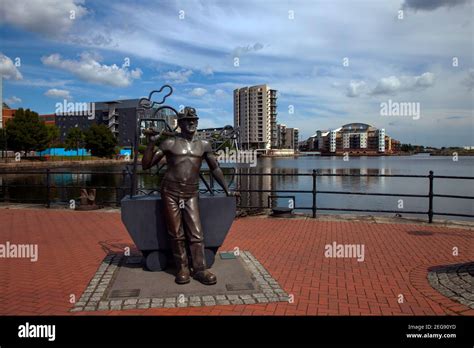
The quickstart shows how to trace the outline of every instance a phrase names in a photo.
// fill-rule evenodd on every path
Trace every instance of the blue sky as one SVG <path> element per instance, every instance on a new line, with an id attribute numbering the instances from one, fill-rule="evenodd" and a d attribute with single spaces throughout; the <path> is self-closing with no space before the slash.
<path id="1" fill-rule="evenodd" d="M 473 109 L 474 77 L 474 46 L 473 2 L 464 0 L 310 1 L 275 0 L 245 1 L 154 1 L 2 0 L 0 12 L 0 73 L 3 77 L 3 97 L 11 107 L 30 108 L 40 113 L 53 113 L 56 103 L 66 99 L 77 103 L 141 97 L 165 83 L 171 83 L 176 93 L 166 102 L 173 106 L 188 105 L 196 107 L 200 117 L 200 127 L 222 126 L 233 122 L 233 88 L 264 83 L 279 91 L 278 122 L 300 129 L 301 138 L 306 138 L 319 129 L 331 129 L 350 122 L 365 122 L 386 130 L 388 134 L 402 141 L 437 146 L 474 145 Z M 380 115 L 380 104 L 388 101 L 420 103 L 421 118 Z"/>

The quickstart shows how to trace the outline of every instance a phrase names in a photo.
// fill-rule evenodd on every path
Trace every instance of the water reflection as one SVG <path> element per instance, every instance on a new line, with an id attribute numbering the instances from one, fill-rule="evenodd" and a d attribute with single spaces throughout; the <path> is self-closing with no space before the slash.
<path id="1" fill-rule="evenodd" d="M 256 168 L 236 168 L 237 173 L 287 174 L 283 176 L 231 176 L 232 169 L 223 168 L 228 183 L 233 178 L 232 187 L 244 190 L 307 190 L 312 191 L 312 176 L 293 176 L 289 174 L 305 173 L 310 175 L 315 168 L 320 174 L 384 175 L 405 174 L 427 175 L 430 169 L 439 175 L 474 176 L 474 158 L 461 158 L 454 164 L 450 157 L 444 158 L 439 157 L 418 159 L 411 157 L 373 158 L 358 158 L 346 162 L 339 158 L 260 158 Z M 53 202 L 67 202 L 80 196 L 80 187 L 97 187 L 97 203 L 115 202 L 124 195 L 122 188 L 124 179 L 120 172 L 125 168 L 121 166 L 68 168 L 61 170 L 72 173 L 51 175 L 51 198 Z M 331 176 L 317 175 L 317 191 L 340 191 L 420 194 L 425 196 L 428 192 L 428 179 L 367 176 Z M 370 209 L 396 210 L 403 215 L 405 211 L 428 211 L 428 198 L 340 195 L 317 193 L 317 205 L 320 208 Z M 45 175 L 16 175 L 0 175 L 0 200 L 6 199 L 25 202 L 45 202 Z M 472 181 L 462 180 L 435 179 L 434 188 L 435 193 L 444 194 L 474 196 L 474 186 Z M 474 200 L 441 198 L 437 197 L 434 200 L 434 211 L 441 212 L 467 214 L 474 214 Z M 267 206 L 270 192 L 241 192 L 240 205 L 245 206 Z M 146 190 L 159 189 L 162 172 L 157 176 L 155 168 L 151 174 L 138 176 L 138 186 Z M 296 196 L 295 207 L 312 207 L 312 193 L 278 193 L 279 196 Z M 275 206 L 288 206 L 289 198 L 274 199 L 270 202 Z M 6 190 L 7 185 L 25 185 L 36 185 L 32 188 L 12 187 Z M 89 174 L 76 174 L 71 172 L 82 171 L 92 172 Z M 211 182 L 209 176 L 205 175 L 206 181 Z M 105 174 L 118 171 L 117 175 Z M 200 188 L 205 189 L 204 183 L 200 183 Z M 126 186 L 130 185 L 130 181 L 125 181 Z M 308 214 L 309 210 L 299 210 Z"/>
<path id="2" fill-rule="evenodd" d="M 316 185 L 318 191 L 373 192 L 387 192 L 386 177 L 368 176 L 325 176 L 329 175 L 389 175 L 393 171 L 383 168 L 323 168 L 318 171 Z M 262 174 L 283 174 L 281 175 L 266 175 L 258 176 L 236 175 L 237 186 L 242 190 L 269 190 L 273 191 L 282 190 L 313 191 L 312 176 L 296 176 L 300 171 L 296 168 L 279 168 L 263 167 L 256 170 L 252 168 L 239 168 L 236 173 L 243 174 L 257 173 Z M 289 196 L 296 196 L 296 202 L 293 202 L 295 207 L 307 206 L 311 206 L 312 193 L 301 193 L 283 192 L 279 193 L 259 192 L 241 192 L 241 205 L 252 207 L 268 205 L 268 200 L 271 195 L 286 196 L 283 198 L 270 198 L 271 206 L 287 206 L 291 204 Z M 318 205 L 327 206 L 328 200 L 332 200 L 328 194 L 325 194 L 325 198 L 317 202 Z"/>
<path id="3" fill-rule="evenodd" d="M 96 198 L 98 203 L 115 203 L 121 195 L 119 187 L 122 185 L 122 175 L 116 175 L 100 173 L 101 174 L 85 173 L 55 173 L 51 170 L 50 181 L 50 199 L 52 204 L 59 203 L 66 203 L 73 199 L 76 200 L 80 197 L 80 188 L 96 188 Z M 46 174 L 40 173 L 38 174 L 10 174 L 1 176 L 1 194 L 0 196 L 3 201 L 37 203 L 46 202 Z M 81 170 L 76 168 L 68 170 L 74 171 Z M 24 184 L 33 187 L 23 187 Z M 84 171 L 91 171 L 89 167 Z M 110 169 L 116 171 L 115 167 Z M 62 171 L 68 171 L 67 168 Z"/>

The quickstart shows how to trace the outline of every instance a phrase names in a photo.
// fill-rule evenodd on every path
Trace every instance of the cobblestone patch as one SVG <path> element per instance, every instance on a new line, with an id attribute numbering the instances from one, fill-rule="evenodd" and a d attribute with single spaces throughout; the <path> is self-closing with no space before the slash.
<path id="1" fill-rule="evenodd" d="M 428 280 L 431 286 L 445 296 L 462 304 L 467 306 L 472 309 L 474 309 L 474 262 L 468 262 L 470 263 L 459 264 L 440 267 L 428 272 Z"/>
<path id="2" fill-rule="evenodd" d="M 122 264 L 137 263 L 137 256 L 126 257 L 121 254 L 110 254 L 105 257 L 86 289 L 74 306 L 70 311 L 75 312 L 87 311 L 118 310 L 153 308 L 198 307 L 205 306 L 225 305 L 248 304 L 276 302 L 288 302 L 289 296 L 280 286 L 277 282 L 251 253 L 247 251 L 241 251 L 239 256 L 244 263 L 247 269 L 252 275 L 258 285 L 254 293 L 240 294 L 233 290 L 231 295 L 227 293 L 221 294 L 200 296 L 179 297 L 149 298 L 126 298 L 119 300 L 106 300 L 107 288 L 111 285 L 114 278 L 114 273 L 118 271 Z"/>

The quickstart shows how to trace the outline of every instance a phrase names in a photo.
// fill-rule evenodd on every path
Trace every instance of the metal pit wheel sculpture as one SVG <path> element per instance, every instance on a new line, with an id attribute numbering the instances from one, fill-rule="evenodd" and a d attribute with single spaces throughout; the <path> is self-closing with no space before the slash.
<path id="1" fill-rule="evenodd" d="M 229 191 L 211 145 L 207 140 L 196 139 L 194 136 L 197 129 L 198 117 L 194 108 L 186 106 L 181 113 L 169 106 L 160 106 L 155 109 L 151 117 L 145 117 L 144 111 L 153 111 L 154 106 L 163 104 L 173 91 L 171 86 L 165 85 L 158 90 L 152 91 L 147 98 L 140 99 L 137 111 L 137 128 L 134 147 L 135 151 L 132 179 L 132 193 L 122 200 L 122 219 L 135 244 L 144 255 L 146 268 L 151 271 L 163 271 L 173 262 L 177 268 L 175 281 L 179 284 L 187 284 L 191 277 L 206 285 L 216 284 L 216 277 L 208 269 L 213 263 L 218 249 L 222 244 L 230 228 L 236 213 L 236 194 Z M 147 136 L 148 144 L 142 160 L 142 168 L 146 170 L 156 165 L 160 169 L 165 166 L 160 163 L 166 160 L 166 169 L 161 183 L 160 194 L 137 195 L 137 159 L 140 134 Z M 210 173 L 222 188 L 226 196 L 215 196 L 200 171 L 203 160 L 208 164 Z M 170 127 L 166 120 L 157 118 L 157 113 L 164 109 L 170 110 L 177 116 L 180 133 Z M 162 128 L 148 128 L 141 132 L 142 122 L 155 122 L 162 123 Z M 152 101 L 153 94 L 162 92 L 165 87 L 170 89 L 160 102 Z M 211 195 L 199 195 L 199 179 L 203 181 Z M 157 151 L 154 146 L 159 141 Z"/>

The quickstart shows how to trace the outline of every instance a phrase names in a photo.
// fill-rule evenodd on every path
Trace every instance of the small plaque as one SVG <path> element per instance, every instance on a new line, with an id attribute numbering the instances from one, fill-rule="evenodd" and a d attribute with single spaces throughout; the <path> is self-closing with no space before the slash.
<path id="1" fill-rule="evenodd" d="M 121 298 L 138 297 L 140 293 L 140 289 L 123 289 L 118 290 L 113 290 L 110 295 L 110 298 Z"/>
<path id="2" fill-rule="evenodd" d="M 251 283 L 233 283 L 229 284 L 226 284 L 226 289 L 229 291 L 238 291 L 249 290 L 253 290 L 255 289 L 253 284 Z"/>
<path id="3" fill-rule="evenodd" d="M 224 260 L 227 259 L 236 259 L 236 255 L 234 253 L 230 252 L 221 252 L 220 254 L 220 258 Z"/>
<path id="4" fill-rule="evenodd" d="M 416 230 L 418 231 L 410 231 L 407 233 L 411 235 L 422 236 L 426 236 L 433 235 L 433 232 L 421 230 Z"/>
<path id="5" fill-rule="evenodd" d="M 141 264 L 143 259 L 142 256 L 128 256 L 130 257 L 126 257 L 125 262 L 127 264 Z"/>

